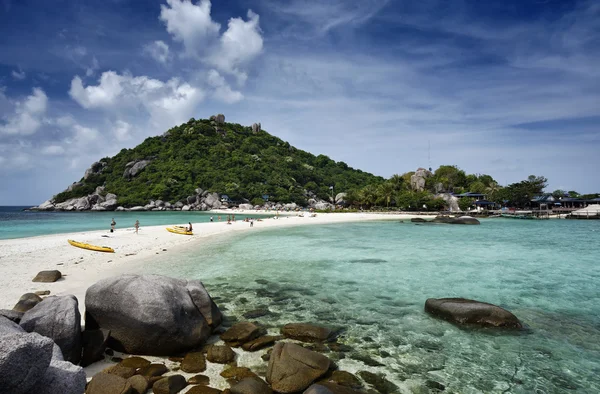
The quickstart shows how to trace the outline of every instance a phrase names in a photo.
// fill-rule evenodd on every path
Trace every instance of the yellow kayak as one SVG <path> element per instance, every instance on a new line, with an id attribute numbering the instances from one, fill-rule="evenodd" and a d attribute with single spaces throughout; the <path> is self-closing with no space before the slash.
<path id="1" fill-rule="evenodd" d="M 183 235 L 193 235 L 193 232 L 191 231 L 186 231 L 185 228 L 177 227 L 167 227 L 166 229 L 170 232 Z"/>
<path id="2" fill-rule="evenodd" d="M 68 240 L 69 244 L 73 245 L 73 246 L 94 251 L 105 252 L 114 253 L 114 249 L 111 248 L 106 246 L 98 246 L 72 240 Z"/>

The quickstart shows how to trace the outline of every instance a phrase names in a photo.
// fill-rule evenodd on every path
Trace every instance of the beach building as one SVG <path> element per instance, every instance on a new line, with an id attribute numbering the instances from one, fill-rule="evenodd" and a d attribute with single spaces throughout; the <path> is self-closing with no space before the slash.
<path id="1" fill-rule="evenodd" d="M 565 217 L 568 219 L 600 219 L 600 204 L 594 204 L 586 206 L 586 207 L 572 212 Z"/>

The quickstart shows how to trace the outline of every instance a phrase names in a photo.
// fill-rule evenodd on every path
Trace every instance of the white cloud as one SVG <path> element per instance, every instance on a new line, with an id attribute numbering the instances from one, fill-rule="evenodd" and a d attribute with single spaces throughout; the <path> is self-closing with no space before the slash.
<path id="1" fill-rule="evenodd" d="M 0 132 L 5 134 L 14 135 L 30 135 L 35 133 L 40 127 L 42 123 L 42 118 L 45 113 L 47 108 L 48 99 L 42 88 L 34 88 L 32 95 L 28 96 L 24 102 L 16 102 L 14 115 L 8 117 L 7 121 L 4 125 L 0 125 Z"/>
<path id="2" fill-rule="evenodd" d="M 145 76 L 135 77 L 127 74 L 121 75 L 113 71 L 107 71 L 102 74 L 98 85 L 84 87 L 81 79 L 77 76 L 72 80 L 70 92 L 71 97 L 84 108 L 88 109 L 99 108 L 119 112 L 144 109 L 157 124 L 173 126 L 174 123 L 182 122 L 192 116 L 197 106 L 204 99 L 204 93 L 202 89 L 191 85 L 176 78 L 171 79 L 165 82 Z"/>
<path id="3" fill-rule="evenodd" d="M 263 40 L 259 24 L 259 16 L 250 10 L 247 12 L 248 21 L 245 21 L 241 18 L 231 18 L 228 24 L 228 28 L 221 37 L 218 48 L 214 53 L 210 55 L 209 62 L 217 67 L 221 70 L 236 75 L 240 84 L 244 83 L 247 77 L 247 73 L 241 69 L 256 58 L 263 51 Z"/>
<path id="4" fill-rule="evenodd" d="M 23 80 L 26 78 L 26 74 L 25 71 L 21 70 L 17 71 L 18 70 L 13 70 L 11 73 L 12 77 L 16 80 Z"/>
<path id="5" fill-rule="evenodd" d="M 262 32 L 259 26 L 259 15 L 248 9 L 246 22 L 241 17 L 229 19 L 227 31 L 220 35 L 220 24 L 213 21 L 211 15 L 211 0 L 201 0 L 196 6 L 190 0 L 167 0 L 169 7 L 162 5 L 160 18 L 164 23 L 175 41 L 182 42 L 185 49 L 185 55 L 193 57 L 204 63 L 216 68 L 220 71 L 236 77 L 240 85 L 244 84 L 247 78 L 246 68 L 263 50 L 263 41 Z"/>
<path id="6" fill-rule="evenodd" d="M 211 69 L 208 74 L 207 81 L 210 86 L 214 88 L 214 97 L 219 100 L 229 104 L 237 102 L 243 99 L 243 95 L 241 92 L 232 90 L 229 85 L 226 81 L 216 70 Z"/>
<path id="7" fill-rule="evenodd" d="M 43 148 L 42 147 L 41 153 L 45 155 L 50 155 L 50 156 L 63 154 L 65 152 L 64 148 L 58 145 L 50 145 Z"/>
<path id="8" fill-rule="evenodd" d="M 218 35 L 220 29 L 220 25 L 212 20 L 211 15 L 211 4 L 210 0 L 201 0 L 196 6 L 189 0 L 167 0 L 168 6 L 161 5 L 161 9 L 160 20 L 164 22 L 169 33 L 173 36 L 176 41 L 182 42 L 188 55 L 197 55 L 206 48 L 207 44 Z"/>
<path id="9" fill-rule="evenodd" d="M 144 52 L 148 54 L 157 61 L 164 64 L 168 62 L 170 58 L 169 46 L 164 42 L 160 40 L 154 42 L 149 44 L 144 47 Z"/>

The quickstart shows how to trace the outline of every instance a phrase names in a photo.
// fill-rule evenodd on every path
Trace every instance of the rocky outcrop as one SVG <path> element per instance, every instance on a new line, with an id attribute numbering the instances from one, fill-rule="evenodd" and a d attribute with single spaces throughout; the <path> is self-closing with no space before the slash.
<path id="1" fill-rule="evenodd" d="M 423 191 L 426 183 L 426 179 L 433 176 L 432 172 L 423 168 L 418 168 L 416 172 L 411 176 L 410 183 L 413 190 L 418 191 Z"/>
<path id="2" fill-rule="evenodd" d="M 330 365 L 330 360 L 325 356 L 292 343 L 277 343 L 274 347 L 269 362 L 266 378 L 273 390 L 279 393 L 292 393 L 299 392 L 308 388 L 311 383 L 326 373 Z"/>
<path id="3" fill-rule="evenodd" d="M 431 298 L 426 300 L 425 307 L 426 312 L 436 317 L 461 325 L 474 325 L 484 327 L 515 328 L 520 329 L 522 325 L 518 318 L 510 312 L 495 305 L 473 300 L 461 298 L 443 298 L 439 299 Z"/>
<path id="4" fill-rule="evenodd" d="M 261 122 L 252 124 L 251 128 L 253 133 L 256 134 L 261 131 Z"/>
<path id="5" fill-rule="evenodd" d="M 136 161 L 133 161 L 126 164 L 125 170 L 123 176 L 123 178 L 128 179 L 128 180 L 135 177 L 138 173 L 139 173 L 147 166 L 151 163 L 151 160 L 140 160 Z"/>
<path id="6" fill-rule="evenodd" d="M 102 173 L 102 172 L 107 165 L 107 162 L 101 160 L 101 161 L 93 163 L 85 172 L 84 176 L 84 180 L 86 180 L 91 176 L 93 175 Z M 70 188 L 67 188 L 67 192 L 68 191 L 72 190 L 76 185 L 75 184 L 70 186 Z"/>
<path id="7" fill-rule="evenodd" d="M 211 328 L 219 325 L 221 321 L 221 313 L 200 282 L 182 280 L 156 275 L 123 275 L 102 280 L 90 287 L 86 293 L 86 329 L 104 328 L 111 331 L 109 342 L 112 348 L 132 354 L 171 355 L 200 346 L 210 334 Z"/>
<path id="8" fill-rule="evenodd" d="M 35 332 L 39 334 L 52 339 L 61 349 L 64 359 L 76 364 L 80 361 L 82 348 L 81 343 L 81 319 L 78 307 L 78 302 L 75 296 L 71 295 L 65 296 L 52 296 L 48 297 L 24 314 L 20 322 L 20 326 L 27 332 Z"/>
<path id="9" fill-rule="evenodd" d="M 239 209 L 244 210 L 250 210 L 254 208 L 252 204 L 240 204 L 238 207 Z"/>
<path id="10" fill-rule="evenodd" d="M 224 124 L 225 122 L 225 115 L 221 114 L 217 114 L 210 117 L 210 120 L 215 122 L 217 124 Z"/>
<path id="11" fill-rule="evenodd" d="M 458 204 L 458 198 L 455 196 L 449 193 L 442 193 L 434 195 L 434 198 L 439 198 L 443 199 L 448 207 L 448 210 L 453 212 L 457 212 L 461 211 L 461 210 Z"/>

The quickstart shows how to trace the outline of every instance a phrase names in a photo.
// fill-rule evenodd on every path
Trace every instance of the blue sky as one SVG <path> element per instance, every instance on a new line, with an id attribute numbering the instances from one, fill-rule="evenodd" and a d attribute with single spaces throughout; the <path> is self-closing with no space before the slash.
<path id="1" fill-rule="evenodd" d="M 226 120 L 247 125 L 260 121 L 264 129 L 302 149 L 346 162 L 354 167 L 386 177 L 429 166 L 428 147 L 430 143 L 431 167 L 454 163 L 469 173 L 488 173 L 503 184 L 519 181 L 531 174 L 547 176 L 550 190 L 561 188 L 585 193 L 600 192 L 600 1 L 537 0 L 476 1 L 472 0 L 395 0 L 218 0 L 107 0 L 65 1 L 0 0 L 0 205 L 37 205 L 77 180 L 94 161 L 117 153 L 186 120 L 224 112 Z"/>

